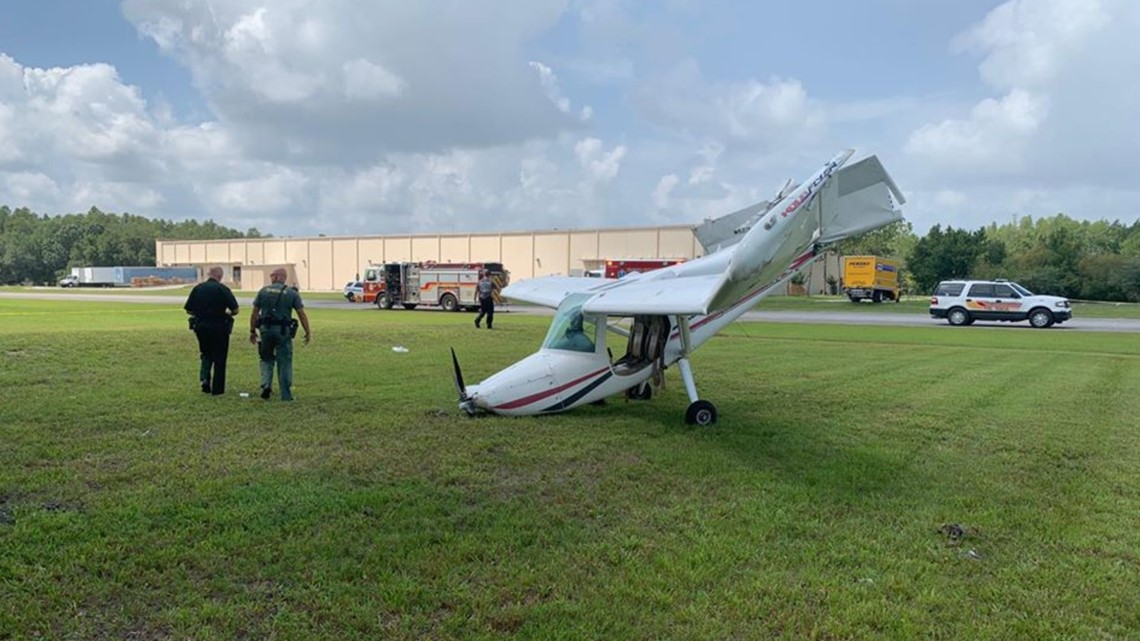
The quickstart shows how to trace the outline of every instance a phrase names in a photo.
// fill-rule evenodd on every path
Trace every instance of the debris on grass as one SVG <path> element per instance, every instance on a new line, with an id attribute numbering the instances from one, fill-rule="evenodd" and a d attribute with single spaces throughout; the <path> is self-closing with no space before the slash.
<path id="1" fill-rule="evenodd" d="M 959 545 L 962 539 L 966 537 L 966 528 L 959 524 L 955 523 L 949 523 L 941 526 L 938 531 L 945 536 L 949 545 Z"/>

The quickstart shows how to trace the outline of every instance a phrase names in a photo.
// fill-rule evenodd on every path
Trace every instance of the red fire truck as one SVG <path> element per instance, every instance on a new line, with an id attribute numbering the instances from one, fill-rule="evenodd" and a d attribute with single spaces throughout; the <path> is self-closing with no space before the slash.
<path id="1" fill-rule="evenodd" d="M 509 284 L 509 272 L 498 262 L 471 263 L 399 262 L 366 266 L 363 281 L 363 301 L 374 303 L 380 309 L 390 309 L 399 304 L 410 311 L 420 305 L 438 306 L 448 311 L 457 311 L 461 309 L 476 310 L 478 306 L 476 288 L 481 270 L 488 270 L 498 287 L 495 292 L 496 304 L 502 303 L 498 292 Z"/>
<path id="2" fill-rule="evenodd" d="M 605 260 L 604 278 L 620 278 L 628 274 L 650 271 L 682 263 L 684 259 L 643 258 L 639 259 L 627 259 Z"/>

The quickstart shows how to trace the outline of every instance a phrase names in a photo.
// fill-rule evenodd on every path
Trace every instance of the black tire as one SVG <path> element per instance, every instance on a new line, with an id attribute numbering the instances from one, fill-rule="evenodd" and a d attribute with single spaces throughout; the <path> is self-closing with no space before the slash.
<path id="1" fill-rule="evenodd" d="M 875 290 L 872 295 L 872 303 L 878 304 L 882 302 L 882 292 L 878 290 Z"/>
<path id="2" fill-rule="evenodd" d="M 1028 319 L 1031 326 L 1040 329 L 1050 328 L 1055 322 L 1052 314 L 1048 309 L 1042 308 L 1036 308 L 1030 311 Z"/>
<path id="3" fill-rule="evenodd" d="M 350 292 L 346 296 L 347 300 L 350 302 L 355 302 L 356 300 L 355 294 Z"/>
<path id="4" fill-rule="evenodd" d="M 407 304 L 403 304 L 403 308 L 410 311 L 416 309 L 417 305 L 418 304 L 409 304 L 405 303 Z"/>
<path id="5" fill-rule="evenodd" d="M 717 411 L 715 407 L 711 402 L 704 400 L 699 400 L 690 404 L 687 409 L 685 419 L 687 424 L 693 425 L 704 426 L 715 424 L 717 420 Z"/>
<path id="6" fill-rule="evenodd" d="M 449 293 L 443 295 L 440 299 L 440 305 L 444 311 L 454 312 L 459 310 L 458 302 L 454 295 Z"/>
<path id="7" fill-rule="evenodd" d="M 960 307 L 956 307 L 949 310 L 946 318 L 950 325 L 955 326 L 963 326 L 971 324 L 973 319 L 971 317 L 968 311 Z"/>
<path id="8" fill-rule="evenodd" d="M 625 393 L 627 399 L 631 400 L 646 401 L 651 400 L 653 392 L 652 387 L 648 382 L 644 382 L 627 389 Z"/>
<path id="9" fill-rule="evenodd" d="M 375 303 L 379 309 L 386 310 L 392 309 L 393 303 L 391 296 L 387 293 L 381 293 L 376 297 Z"/>
<path id="10" fill-rule="evenodd" d="M 858 297 L 850 296 L 848 296 L 849 300 L 853 303 L 860 303 L 862 299 Z"/>

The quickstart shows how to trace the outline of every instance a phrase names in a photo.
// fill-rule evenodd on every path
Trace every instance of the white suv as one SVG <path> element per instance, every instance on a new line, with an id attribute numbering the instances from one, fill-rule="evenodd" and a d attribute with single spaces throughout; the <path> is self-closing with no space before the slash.
<path id="1" fill-rule="evenodd" d="M 1005 280 L 983 281 L 968 281 L 954 280 L 939 283 L 930 301 L 930 313 L 932 317 L 946 320 L 954 326 L 970 325 L 976 320 L 1015 322 L 1028 320 L 1034 328 L 1047 328 L 1071 319 L 1072 315 L 1070 300 L 1054 296 L 1036 295 L 1014 282 Z"/>

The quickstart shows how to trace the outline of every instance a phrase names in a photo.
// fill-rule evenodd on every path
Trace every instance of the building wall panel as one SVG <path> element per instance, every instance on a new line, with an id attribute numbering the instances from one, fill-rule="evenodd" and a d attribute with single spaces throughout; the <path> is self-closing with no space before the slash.
<path id="1" fill-rule="evenodd" d="M 346 282 L 357 279 L 357 275 L 361 272 L 361 262 L 358 252 L 358 247 L 361 242 L 356 239 L 334 239 L 332 243 L 332 260 L 333 288 L 338 289 Z"/>
<path id="2" fill-rule="evenodd" d="M 599 233 L 595 231 L 588 232 L 569 232 L 569 253 L 570 269 L 592 269 L 599 258 L 599 246 L 598 239 Z"/>
<path id="3" fill-rule="evenodd" d="M 570 274 L 569 234 L 565 232 L 551 232 L 534 234 L 534 275 L 541 276 L 558 274 L 565 275 Z"/>
<path id="4" fill-rule="evenodd" d="M 199 243 L 194 243 L 189 245 L 190 262 L 201 263 L 207 262 L 206 253 L 206 245 Z"/>
<path id="5" fill-rule="evenodd" d="M 228 249 L 228 264 L 242 264 L 246 263 L 247 249 L 248 245 L 245 241 L 231 241 L 227 243 Z"/>
<path id="6" fill-rule="evenodd" d="M 695 242 L 695 236 L 689 228 L 662 228 L 659 232 L 659 255 L 654 257 L 667 258 L 690 258 L 699 255 L 700 245 Z"/>
<path id="7" fill-rule="evenodd" d="M 282 263 L 293 265 L 296 276 L 295 280 L 289 280 L 290 284 L 295 285 L 304 290 L 310 289 L 310 273 L 311 267 L 309 263 L 309 239 L 291 239 L 285 241 L 285 259 Z"/>
<path id="8" fill-rule="evenodd" d="M 602 230 L 599 237 L 600 258 L 652 258 L 658 256 L 657 237 L 657 232 L 655 228 L 644 230 L 636 229 Z"/>
<path id="9" fill-rule="evenodd" d="M 365 265 L 374 264 L 381 264 L 386 262 L 384 245 L 385 247 L 384 239 L 379 237 L 369 237 L 360 239 L 358 252 L 359 258 L 359 269 L 363 269 Z"/>
<path id="10" fill-rule="evenodd" d="M 440 240 L 438 236 L 418 236 L 412 238 L 412 261 L 434 261 L 439 262 L 440 258 L 439 244 Z"/>
<path id="11" fill-rule="evenodd" d="M 273 264 L 285 264 L 288 260 L 286 250 L 286 244 L 284 240 L 265 240 L 263 248 L 262 264 L 272 265 Z"/>
<path id="12" fill-rule="evenodd" d="M 308 257 L 309 280 L 306 286 L 306 290 L 335 290 L 338 286 L 334 273 L 333 240 L 325 238 L 308 240 Z M 339 285 L 343 285 L 343 280 Z"/>
<path id="13" fill-rule="evenodd" d="M 261 265 L 267 263 L 264 259 L 265 251 L 265 241 L 261 240 L 249 241 L 247 245 L 246 260 L 246 265 Z"/>
<path id="14" fill-rule="evenodd" d="M 410 237 L 404 236 L 402 237 L 396 237 L 384 238 L 384 257 L 383 262 L 398 262 L 411 260 L 411 241 Z"/>
<path id="15" fill-rule="evenodd" d="M 206 256 L 206 261 L 220 265 L 230 263 L 229 242 L 209 242 L 207 243 L 202 243 Z"/>
<path id="16" fill-rule="evenodd" d="M 440 238 L 440 262 L 468 262 L 472 260 L 469 254 L 469 235 L 461 236 L 444 236 Z"/>
<path id="17" fill-rule="evenodd" d="M 500 235 L 474 235 L 470 237 L 471 248 L 470 253 L 470 260 L 474 262 L 502 262 L 506 265 L 507 269 L 514 269 L 508 264 L 511 262 L 509 258 L 504 258 L 500 251 Z"/>
<path id="18" fill-rule="evenodd" d="M 502 239 L 502 252 L 505 258 L 502 262 L 511 273 L 513 279 L 525 279 L 534 277 L 534 255 L 533 250 L 534 234 L 503 234 Z"/>

